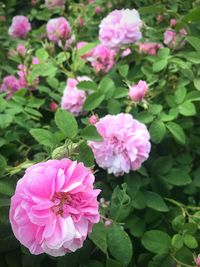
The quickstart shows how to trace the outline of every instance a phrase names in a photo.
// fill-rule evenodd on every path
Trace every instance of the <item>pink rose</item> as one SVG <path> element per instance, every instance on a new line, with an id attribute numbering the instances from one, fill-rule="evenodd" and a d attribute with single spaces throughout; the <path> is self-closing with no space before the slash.
<path id="1" fill-rule="evenodd" d="M 101 71 L 106 73 L 114 66 L 115 62 L 116 51 L 108 48 L 101 44 L 98 44 L 92 51 L 90 58 L 86 59 L 91 63 L 91 65 L 97 73 Z"/>
<path id="2" fill-rule="evenodd" d="M 87 96 L 87 92 L 82 90 L 80 90 L 76 87 L 79 82 L 84 81 L 88 81 L 91 79 L 86 76 L 82 76 L 84 77 L 78 77 L 76 78 L 78 79 L 68 78 L 66 87 L 64 90 L 61 102 L 61 108 L 70 112 L 76 116 L 81 115 L 83 112 L 83 105 L 85 101 Z"/>
<path id="3" fill-rule="evenodd" d="M 128 94 L 131 100 L 135 102 L 139 102 L 142 101 L 146 94 L 148 90 L 148 86 L 146 82 L 142 80 L 141 80 L 136 84 L 134 85 L 129 88 L 129 92 Z"/>
<path id="4" fill-rule="evenodd" d="M 2 92 L 6 92 L 7 96 L 7 99 L 11 98 L 14 93 L 20 89 L 20 86 L 19 81 L 15 76 L 11 75 L 4 77 L 3 81 L 0 87 L 0 91 Z"/>
<path id="5" fill-rule="evenodd" d="M 108 14 L 101 22 L 99 26 L 100 29 L 99 34 L 99 38 L 102 44 L 110 48 L 119 48 L 123 45 L 134 43 L 140 39 L 141 39 L 142 35 L 140 29 L 142 26 L 142 22 L 139 15 L 138 11 L 134 9 L 130 10 L 131 9 L 124 9 L 120 10 L 115 10 Z"/>
<path id="6" fill-rule="evenodd" d="M 160 15 L 157 16 L 156 19 L 158 23 L 160 23 L 164 20 L 164 16 L 160 14 Z"/>
<path id="7" fill-rule="evenodd" d="M 63 17 L 59 17 L 61 18 L 50 19 L 47 24 L 46 29 L 47 29 L 47 33 L 49 40 L 57 43 L 61 40 L 65 41 L 70 39 L 71 37 L 71 28 L 68 21 Z"/>
<path id="8" fill-rule="evenodd" d="M 98 116 L 94 115 L 93 115 L 89 117 L 89 122 L 92 126 L 93 125 L 97 123 L 99 119 Z"/>
<path id="9" fill-rule="evenodd" d="M 116 176 L 119 176 L 130 172 L 130 170 L 138 170 L 141 166 L 144 161 L 148 158 L 151 146 L 149 141 L 150 137 L 149 133 L 145 125 L 136 120 L 129 114 L 122 113 L 117 115 L 108 115 L 100 119 L 95 125 L 99 133 L 104 140 L 100 142 L 90 141 L 88 143 L 92 150 L 94 154 L 95 159 L 98 165 L 102 168 L 107 170 L 109 174 L 112 173 Z"/>
<path id="10" fill-rule="evenodd" d="M 57 103 L 53 102 L 52 103 L 51 101 L 50 106 L 51 111 L 56 111 L 58 107 Z"/>
<path id="11" fill-rule="evenodd" d="M 10 26 L 8 31 L 9 35 L 15 38 L 25 38 L 27 34 L 31 29 L 31 24 L 29 22 L 27 17 L 23 16 L 15 16 L 13 18 L 11 26 Z"/>
<path id="12" fill-rule="evenodd" d="M 187 34 L 187 31 L 184 29 L 180 29 L 178 33 L 173 30 L 174 29 L 168 28 L 164 33 L 164 43 L 170 48 L 174 49 L 178 49 L 182 47 L 185 43 L 184 38 Z"/>
<path id="13" fill-rule="evenodd" d="M 131 54 L 132 52 L 130 48 L 126 48 L 121 54 L 121 58 L 123 58 Z"/>
<path id="14" fill-rule="evenodd" d="M 171 19 L 170 22 L 170 27 L 172 27 L 176 26 L 177 22 L 177 20 L 175 19 Z"/>
<path id="15" fill-rule="evenodd" d="M 95 8 L 95 12 L 96 14 L 100 14 L 102 12 L 102 8 L 100 6 L 96 6 Z"/>
<path id="16" fill-rule="evenodd" d="M 55 7 L 59 7 L 63 9 L 65 8 L 65 0 L 45 0 L 45 4 L 48 8 L 49 9 L 54 9 Z"/>
<path id="17" fill-rule="evenodd" d="M 199 254 L 197 258 L 195 258 L 195 262 L 197 266 L 198 267 L 200 267 L 200 256 Z"/>
<path id="18" fill-rule="evenodd" d="M 85 239 L 92 229 L 93 224 L 99 222 L 99 217 L 97 197 L 100 190 L 93 190 L 94 176 L 82 163 L 66 159 L 60 160 L 51 160 L 33 165 L 27 169 L 24 176 L 18 181 L 15 193 L 11 200 L 10 215 L 10 221 L 14 234 L 21 244 L 28 248 L 32 254 L 39 255 L 37 254 L 46 253 L 53 256 L 61 256 L 69 252 L 73 252 L 82 246 Z"/>
<path id="19" fill-rule="evenodd" d="M 19 44 L 16 49 L 16 50 L 18 54 L 19 55 L 23 57 L 24 55 L 25 57 L 26 52 L 26 48 L 24 44 Z"/>
<path id="20" fill-rule="evenodd" d="M 157 43 L 139 43 L 139 52 L 142 53 L 149 55 L 156 55 L 158 50 L 162 47 L 162 45 Z"/>

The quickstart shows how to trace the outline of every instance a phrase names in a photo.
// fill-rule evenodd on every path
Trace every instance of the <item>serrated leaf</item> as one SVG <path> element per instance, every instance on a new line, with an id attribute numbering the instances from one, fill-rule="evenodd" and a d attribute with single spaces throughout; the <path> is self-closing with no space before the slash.
<path id="1" fill-rule="evenodd" d="M 154 192 L 146 191 L 145 190 L 144 195 L 146 202 L 147 207 L 148 207 L 161 212 L 165 212 L 169 211 L 169 209 L 164 201 L 159 194 L 158 194 Z"/>
<path id="2" fill-rule="evenodd" d="M 54 134 L 53 135 L 50 131 L 43 129 L 32 129 L 31 128 L 30 133 L 39 144 L 40 142 L 40 144 L 51 148 L 56 146 L 57 145 L 57 141 Z"/>
<path id="3" fill-rule="evenodd" d="M 91 125 L 90 125 L 86 127 L 82 130 L 81 129 L 80 135 L 87 140 L 94 141 L 102 141 L 103 139 L 99 133 L 98 132 L 95 126 Z"/>
<path id="4" fill-rule="evenodd" d="M 185 134 L 182 128 L 177 124 L 173 122 L 170 122 L 166 124 L 167 129 L 168 129 L 175 139 L 175 140 L 181 144 L 185 144 Z"/>
<path id="5" fill-rule="evenodd" d="M 151 125 L 149 131 L 150 129 L 151 140 L 155 143 L 157 144 L 161 142 L 164 137 L 166 132 L 166 128 L 164 123 L 160 121 L 154 121 Z"/>
<path id="6" fill-rule="evenodd" d="M 99 106 L 104 99 L 106 97 L 98 92 L 95 93 L 94 93 L 88 96 L 84 104 L 84 110 L 89 111 L 93 110 Z"/>
<path id="7" fill-rule="evenodd" d="M 106 232 L 106 228 L 102 222 L 98 222 L 100 223 L 94 225 L 92 232 L 89 237 L 93 242 L 102 252 L 106 254 L 107 252 L 107 243 Z"/>

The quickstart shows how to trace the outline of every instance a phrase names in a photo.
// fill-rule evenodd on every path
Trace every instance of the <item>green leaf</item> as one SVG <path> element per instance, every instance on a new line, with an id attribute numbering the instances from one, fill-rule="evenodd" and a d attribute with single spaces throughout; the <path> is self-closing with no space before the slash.
<path id="1" fill-rule="evenodd" d="M 200 7 L 198 7 L 193 9 L 188 13 L 186 13 L 188 14 L 184 16 L 183 19 L 184 22 L 196 22 L 200 21 Z"/>
<path id="2" fill-rule="evenodd" d="M 152 114 L 147 111 L 143 111 L 141 112 L 136 115 L 136 119 L 143 123 L 147 124 L 153 121 L 154 117 Z"/>
<path id="3" fill-rule="evenodd" d="M 181 144 L 185 144 L 185 134 L 182 128 L 177 124 L 173 122 L 168 122 L 166 125 L 166 126 L 175 139 L 175 140 Z"/>
<path id="4" fill-rule="evenodd" d="M 7 101 L 2 97 L 0 97 L 0 112 L 2 112 L 6 109 L 7 105 Z"/>
<path id="5" fill-rule="evenodd" d="M 187 92 L 185 87 L 179 87 L 175 92 L 175 100 L 177 104 L 181 104 L 184 100 Z"/>
<path id="6" fill-rule="evenodd" d="M 179 105 L 178 109 L 180 114 L 184 116 L 192 116 L 196 114 L 196 110 L 195 106 L 192 102 L 188 101 L 185 101 L 183 104 Z"/>
<path id="7" fill-rule="evenodd" d="M 189 43 L 194 47 L 197 52 L 200 52 L 200 38 L 199 38 L 192 36 L 187 36 L 186 38 Z"/>
<path id="8" fill-rule="evenodd" d="M 189 248 L 194 249 L 198 247 L 198 243 L 196 239 L 192 235 L 188 234 L 187 233 L 184 237 L 184 241 L 185 245 Z"/>
<path id="9" fill-rule="evenodd" d="M 90 91 L 88 90 L 95 91 L 97 90 L 97 84 L 95 82 L 91 81 L 81 81 L 83 82 L 79 82 L 77 86 L 78 89 L 83 90 Z"/>
<path id="10" fill-rule="evenodd" d="M 168 57 L 170 54 L 170 49 L 166 47 L 164 48 L 159 49 L 159 50 L 157 54 L 158 57 L 164 59 L 164 58 L 168 58 Z"/>
<path id="11" fill-rule="evenodd" d="M 104 99 L 106 97 L 98 92 L 95 93 L 94 93 L 88 96 L 84 104 L 84 110 L 89 111 L 93 110 L 99 106 Z"/>
<path id="12" fill-rule="evenodd" d="M 170 236 L 166 233 L 159 230 L 152 230 L 145 232 L 145 233 L 142 238 L 142 245 L 149 251 L 153 253 L 159 254 L 166 253 L 170 250 L 171 246 L 171 240 Z"/>
<path id="13" fill-rule="evenodd" d="M 200 79 L 194 79 L 193 82 L 196 89 L 200 91 Z"/>
<path id="14" fill-rule="evenodd" d="M 120 87 L 116 88 L 114 95 L 114 98 L 119 99 L 127 96 L 128 95 L 128 91 L 127 88 L 123 87 Z"/>
<path id="15" fill-rule="evenodd" d="M 0 114 L 0 128 L 3 129 L 7 128 L 12 122 L 14 118 L 13 117 L 12 115 L 8 114 Z"/>
<path id="16" fill-rule="evenodd" d="M 36 52 L 36 57 L 38 58 L 40 62 L 44 62 L 48 60 L 49 56 L 49 55 L 45 49 L 43 48 L 39 48 Z"/>
<path id="17" fill-rule="evenodd" d="M 149 131 L 150 129 L 151 140 L 155 143 L 157 144 L 161 142 L 164 137 L 166 132 L 166 128 L 164 123 L 160 121 L 156 120 L 158 121 L 154 121 L 151 125 Z"/>
<path id="18" fill-rule="evenodd" d="M 52 148 L 56 146 L 57 144 L 57 138 L 56 140 L 54 133 L 53 135 L 50 131 L 43 129 L 32 129 L 31 128 L 30 133 L 36 141 L 42 145 Z"/>
<path id="19" fill-rule="evenodd" d="M 146 191 L 145 190 L 144 195 L 146 202 L 147 207 L 148 207 L 161 212 L 165 212 L 169 211 L 169 210 L 166 204 L 159 194 L 158 194 L 154 192 Z"/>
<path id="20" fill-rule="evenodd" d="M 136 237 L 142 237 L 143 234 L 145 230 L 145 224 L 144 220 L 143 220 L 136 216 L 132 216 L 132 217 L 127 219 L 125 226 L 125 228 L 128 228 L 131 234 Z"/>
<path id="21" fill-rule="evenodd" d="M 164 69 L 167 65 L 168 63 L 168 61 L 165 57 L 164 59 L 160 59 L 155 61 L 153 64 L 153 72 L 159 72 Z"/>
<path id="22" fill-rule="evenodd" d="M 186 185 L 191 183 L 192 182 L 191 178 L 187 172 L 182 169 L 176 168 L 172 168 L 168 174 L 164 177 L 167 182 L 173 185 L 180 186 Z"/>
<path id="23" fill-rule="evenodd" d="M 106 254 L 107 252 L 107 243 L 106 232 L 106 228 L 102 222 L 98 222 L 100 223 L 94 225 L 92 232 L 89 236 L 89 237 L 93 242 L 102 252 Z"/>
<path id="24" fill-rule="evenodd" d="M 183 239 L 181 235 L 179 234 L 175 234 L 172 239 L 172 246 L 177 249 L 181 249 L 183 245 Z"/>
<path id="25" fill-rule="evenodd" d="M 78 49 L 77 48 L 77 53 L 79 57 L 80 57 L 89 52 L 98 44 L 95 43 L 88 43 L 82 47 Z"/>
<path id="26" fill-rule="evenodd" d="M 127 185 L 125 182 L 123 185 L 122 183 L 122 188 L 121 188 L 118 186 L 115 188 L 113 193 L 112 194 L 110 210 L 110 214 L 111 218 L 115 221 L 122 221 L 131 213 L 132 209 L 131 203 L 131 199 L 127 193 Z"/>
<path id="27" fill-rule="evenodd" d="M 91 125 L 90 125 L 86 127 L 82 130 L 81 129 L 80 135 L 87 140 L 96 141 L 101 141 L 103 140 L 101 136 L 98 132 L 95 126 Z"/>
<path id="28" fill-rule="evenodd" d="M 92 167 L 94 164 L 94 157 L 93 153 L 91 149 L 87 144 L 87 142 L 86 144 L 85 142 L 80 144 L 77 159 L 79 162 L 83 162 L 85 166 L 90 167 Z"/>
<path id="29" fill-rule="evenodd" d="M 128 74 L 129 69 L 129 65 L 125 64 L 126 65 L 122 65 L 118 67 L 119 73 L 120 73 L 122 77 L 126 78 Z"/>
<path id="30" fill-rule="evenodd" d="M 114 99 L 110 99 L 108 102 L 107 109 L 108 109 L 108 113 L 112 115 L 114 115 L 120 113 L 121 109 L 121 103 L 118 101 Z"/>
<path id="31" fill-rule="evenodd" d="M 107 233 L 107 235 L 108 247 L 111 254 L 114 258 L 125 266 L 126 266 L 130 263 L 132 256 L 133 250 L 132 243 L 128 235 L 121 227 L 121 226 L 114 224 L 113 224 L 108 228 Z"/>
<path id="32" fill-rule="evenodd" d="M 164 6 L 158 5 L 148 5 L 150 6 L 140 7 L 139 9 L 139 13 L 144 15 L 149 14 L 155 13 L 159 14 L 160 13 L 164 13 L 166 9 L 165 10 Z"/>
<path id="33" fill-rule="evenodd" d="M 112 259 L 108 259 L 106 265 L 106 267 L 123 267 L 123 265 L 122 265 L 118 262 Z"/>
<path id="34" fill-rule="evenodd" d="M 172 167 L 173 163 L 173 158 L 169 156 L 161 156 L 163 157 L 158 157 L 153 161 L 151 171 L 153 174 L 154 175 L 158 176 L 168 173 Z"/>
<path id="35" fill-rule="evenodd" d="M 62 131 L 65 136 L 69 138 L 73 138 L 77 135 L 78 131 L 78 125 L 75 118 L 74 117 L 70 112 L 60 109 L 59 108 L 56 112 L 55 117 L 55 122 L 58 128 Z"/>
<path id="36" fill-rule="evenodd" d="M 47 80 L 47 84 L 48 82 L 49 86 L 57 90 L 58 90 L 59 86 L 59 81 L 54 77 L 48 77 Z"/>
<path id="37" fill-rule="evenodd" d="M 107 77 L 104 77 L 101 81 L 99 85 L 99 91 L 102 93 L 100 94 L 104 94 L 106 99 L 108 99 L 112 97 L 116 89 L 113 80 L 106 76 Z"/>
<path id="38" fill-rule="evenodd" d="M 1 155 L 0 156 L 0 174 L 3 174 L 5 171 L 5 169 L 7 165 L 6 159 Z"/>
<path id="39" fill-rule="evenodd" d="M 7 196 L 12 196 L 14 194 L 14 190 L 13 188 L 8 182 L 0 181 L 0 193 Z"/>

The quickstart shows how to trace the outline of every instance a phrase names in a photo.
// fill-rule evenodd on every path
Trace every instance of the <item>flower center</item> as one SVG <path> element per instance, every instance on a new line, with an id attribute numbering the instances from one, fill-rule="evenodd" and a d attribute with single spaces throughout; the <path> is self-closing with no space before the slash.
<path id="1" fill-rule="evenodd" d="M 64 214 L 64 208 L 71 202 L 72 198 L 69 193 L 63 192 L 56 192 L 53 197 L 52 200 L 53 201 L 55 205 L 52 207 L 52 211 L 57 215 L 59 215 L 63 216 Z"/>

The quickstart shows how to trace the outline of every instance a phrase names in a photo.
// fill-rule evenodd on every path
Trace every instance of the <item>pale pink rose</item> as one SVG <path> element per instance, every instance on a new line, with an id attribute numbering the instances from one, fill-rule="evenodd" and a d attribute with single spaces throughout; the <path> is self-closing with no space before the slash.
<path id="1" fill-rule="evenodd" d="M 96 1 L 92 0 L 88 0 L 88 2 L 87 0 L 88 4 L 92 4 Z"/>
<path id="2" fill-rule="evenodd" d="M 28 35 L 27 34 L 31 29 L 31 24 L 29 22 L 27 17 L 25 16 L 15 16 L 13 18 L 11 26 L 10 26 L 8 31 L 9 35 L 15 38 L 24 38 Z"/>
<path id="3" fill-rule="evenodd" d="M 108 219 L 107 219 L 104 224 L 105 227 L 108 227 L 112 225 L 112 221 Z"/>
<path id="4" fill-rule="evenodd" d="M 99 120 L 98 116 L 94 115 L 93 115 L 89 117 L 89 122 L 91 125 L 95 125 L 98 121 Z"/>
<path id="5" fill-rule="evenodd" d="M 61 102 L 61 108 L 70 112 L 76 116 L 83 114 L 83 105 L 85 101 L 87 96 L 87 92 L 82 90 L 80 90 L 76 87 L 79 82 L 83 81 L 87 81 L 91 80 L 89 77 L 85 76 L 81 77 L 77 77 L 77 79 L 72 78 L 68 78 L 66 87 L 64 90 Z"/>
<path id="6" fill-rule="evenodd" d="M 160 14 L 160 15 L 157 16 L 156 19 L 158 23 L 160 23 L 164 20 L 164 16 Z"/>
<path id="7" fill-rule="evenodd" d="M 102 8 L 100 6 L 96 6 L 95 8 L 95 12 L 96 14 L 100 14 L 102 12 Z"/>
<path id="8" fill-rule="evenodd" d="M 65 8 L 65 4 L 66 0 L 45 0 L 45 4 L 48 8 L 49 9 L 54 9 L 55 7 L 59 7 L 63 9 Z"/>
<path id="9" fill-rule="evenodd" d="M 141 80 L 136 84 L 133 84 L 135 85 L 129 87 L 129 92 L 128 94 L 131 100 L 135 102 L 139 102 L 142 101 L 146 94 L 148 90 L 148 85 L 145 81 Z"/>
<path id="10" fill-rule="evenodd" d="M 28 248 L 32 254 L 39 255 L 37 254 L 46 253 L 53 256 L 61 256 L 69 252 L 73 252 L 82 246 L 85 239 L 92 229 L 93 224 L 99 222 L 99 217 L 97 197 L 100 191 L 92 189 L 95 177 L 90 170 L 81 163 L 67 159 L 61 160 L 51 160 L 33 165 L 27 169 L 24 176 L 18 181 L 15 193 L 11 200 L 10 215 L 10 221 L 14 234 L 21 244 Z"/>
<path id="11" fill-rule="evenodd" d="M 83 17 L 82 16 L 79 20 L 79 24 L 82 28 L 85 24 L 85 21 Z"/>
<path id="12" fill-rule="evenodd" d="M 24 44 L 18 44 L 17 48 L 16 49 L 16 50 L 19 55 L 23 57 L 26 53 L 26 48 Z"/>
<path id="13" fill-rule="evenodd" d="M 139 15 L 138 11 L 134 9 L 130 10 L 131 9 L 124 9 L 120 10 L 115 10 L 108 14 L 101 22 L 99 27 L 100 29 L 99 34 L 99 38 L 102 44 L 110 48 L 119 48 L 123 45 L 134 43 L 140 39 L 141 39 L 142 35 L 140 29 L 142 26 L 142 22 Z"/>
<path id="14" fill-rule="evenodd" d="M 131 54 L 132 52 L 130 48 L 126 48 L 121 54 L 121 58 L 123 58 Z"/>
<path id="15" fill-rule="evenodd" d="M 10 99 L 14 93 L 20 89 L 20 86 L 19 81 L 15 76 L 11 75 L 4 77 L 3 81 L 0 87 L 0 92 L 6 92 L 7 96 L 7 99 Z"/>
<path id="16" fill-rule="evenodd" d="M 158 50 L 162 47 L 162 45 L 158 43 L 139 43 L 139 53 L 143 53 L 149 55 L 156 55 Z"/>
<path id="17" fill-rule="evenodd" d="M 97 142 L 93 141 L 89 141 L 88 143 L 92 150 L 94 154 L 95 159 L 98 165 L 102 168 L 107 170 L 109 174 L 112 173 L 116 176 L 119 176 L 130 172 L 130 170 L 138 170 L 141 166 L 144 161 L 148 158 L 150 150 L 151 145 L 149 141 L 150 137 L 149 133 L 145 125 L 136 120 L 129 114 L 121 113 L 117 115 L 108 115 L 99 120 L 95 125 L 99 133 L 102 137 L 104 141 Z"/>
<path id="18" fill-rule="evenodd" d="M 50 19 L 47 24 L 46 29 L 47 29 L 47 33 L 49 40 L 57 43 L 61 40 L 65 41 L 70 39 L 71 37 L 71 28 L 68 21 L 63 17 L 59 17 L 61 18 Z"/>
<path id="19" fill-rule="evenodd" d="M 87 58 L 88 61 L 90 61 L 91 65 L 95 70 L 97 73 L 101 71 L 106 73 L 114 66 L 115 62 L 116 51 L 108 48 L 101 44 L 100 44 L 96 46 L 92 51 L 90 58 Z"/>
<path id="20" fill-rule="evenodd" d="M 37 0 L 31 0 L 31 5 L 33 6 L 37 4 Z"/>
<path id="21" fill-rule="evenodd" d="M 195 263 L 197 267 L 200 267 L 200 255 L 198 255 L 195 259 Z"/>
<path id="22" fill-rule="evenodd" d="M 182 47 L 185 43 L 184 38 L 187 34 L 187 31 L 184 29 L 179 30 L 179 32 L 178 33 L 172 29 L 170 28 L 168 28 L 164 33 L 164 43 L 170 48 L 174 49 L 178 49 Z"/>
<path id="23" fill-rule="evenodd" d="M 58 107 L 57 103 L 53 102 L 52 103 L 51 101 L 50 106 L 51 111 L 56 111 Z"/>
<path id="24" fill-rule="evenodd" d="M 177 20 L 173 18 L 173 19 L 170 20 L 170 27 L 172 27 L 176 26 L 177 22 Z"/>

